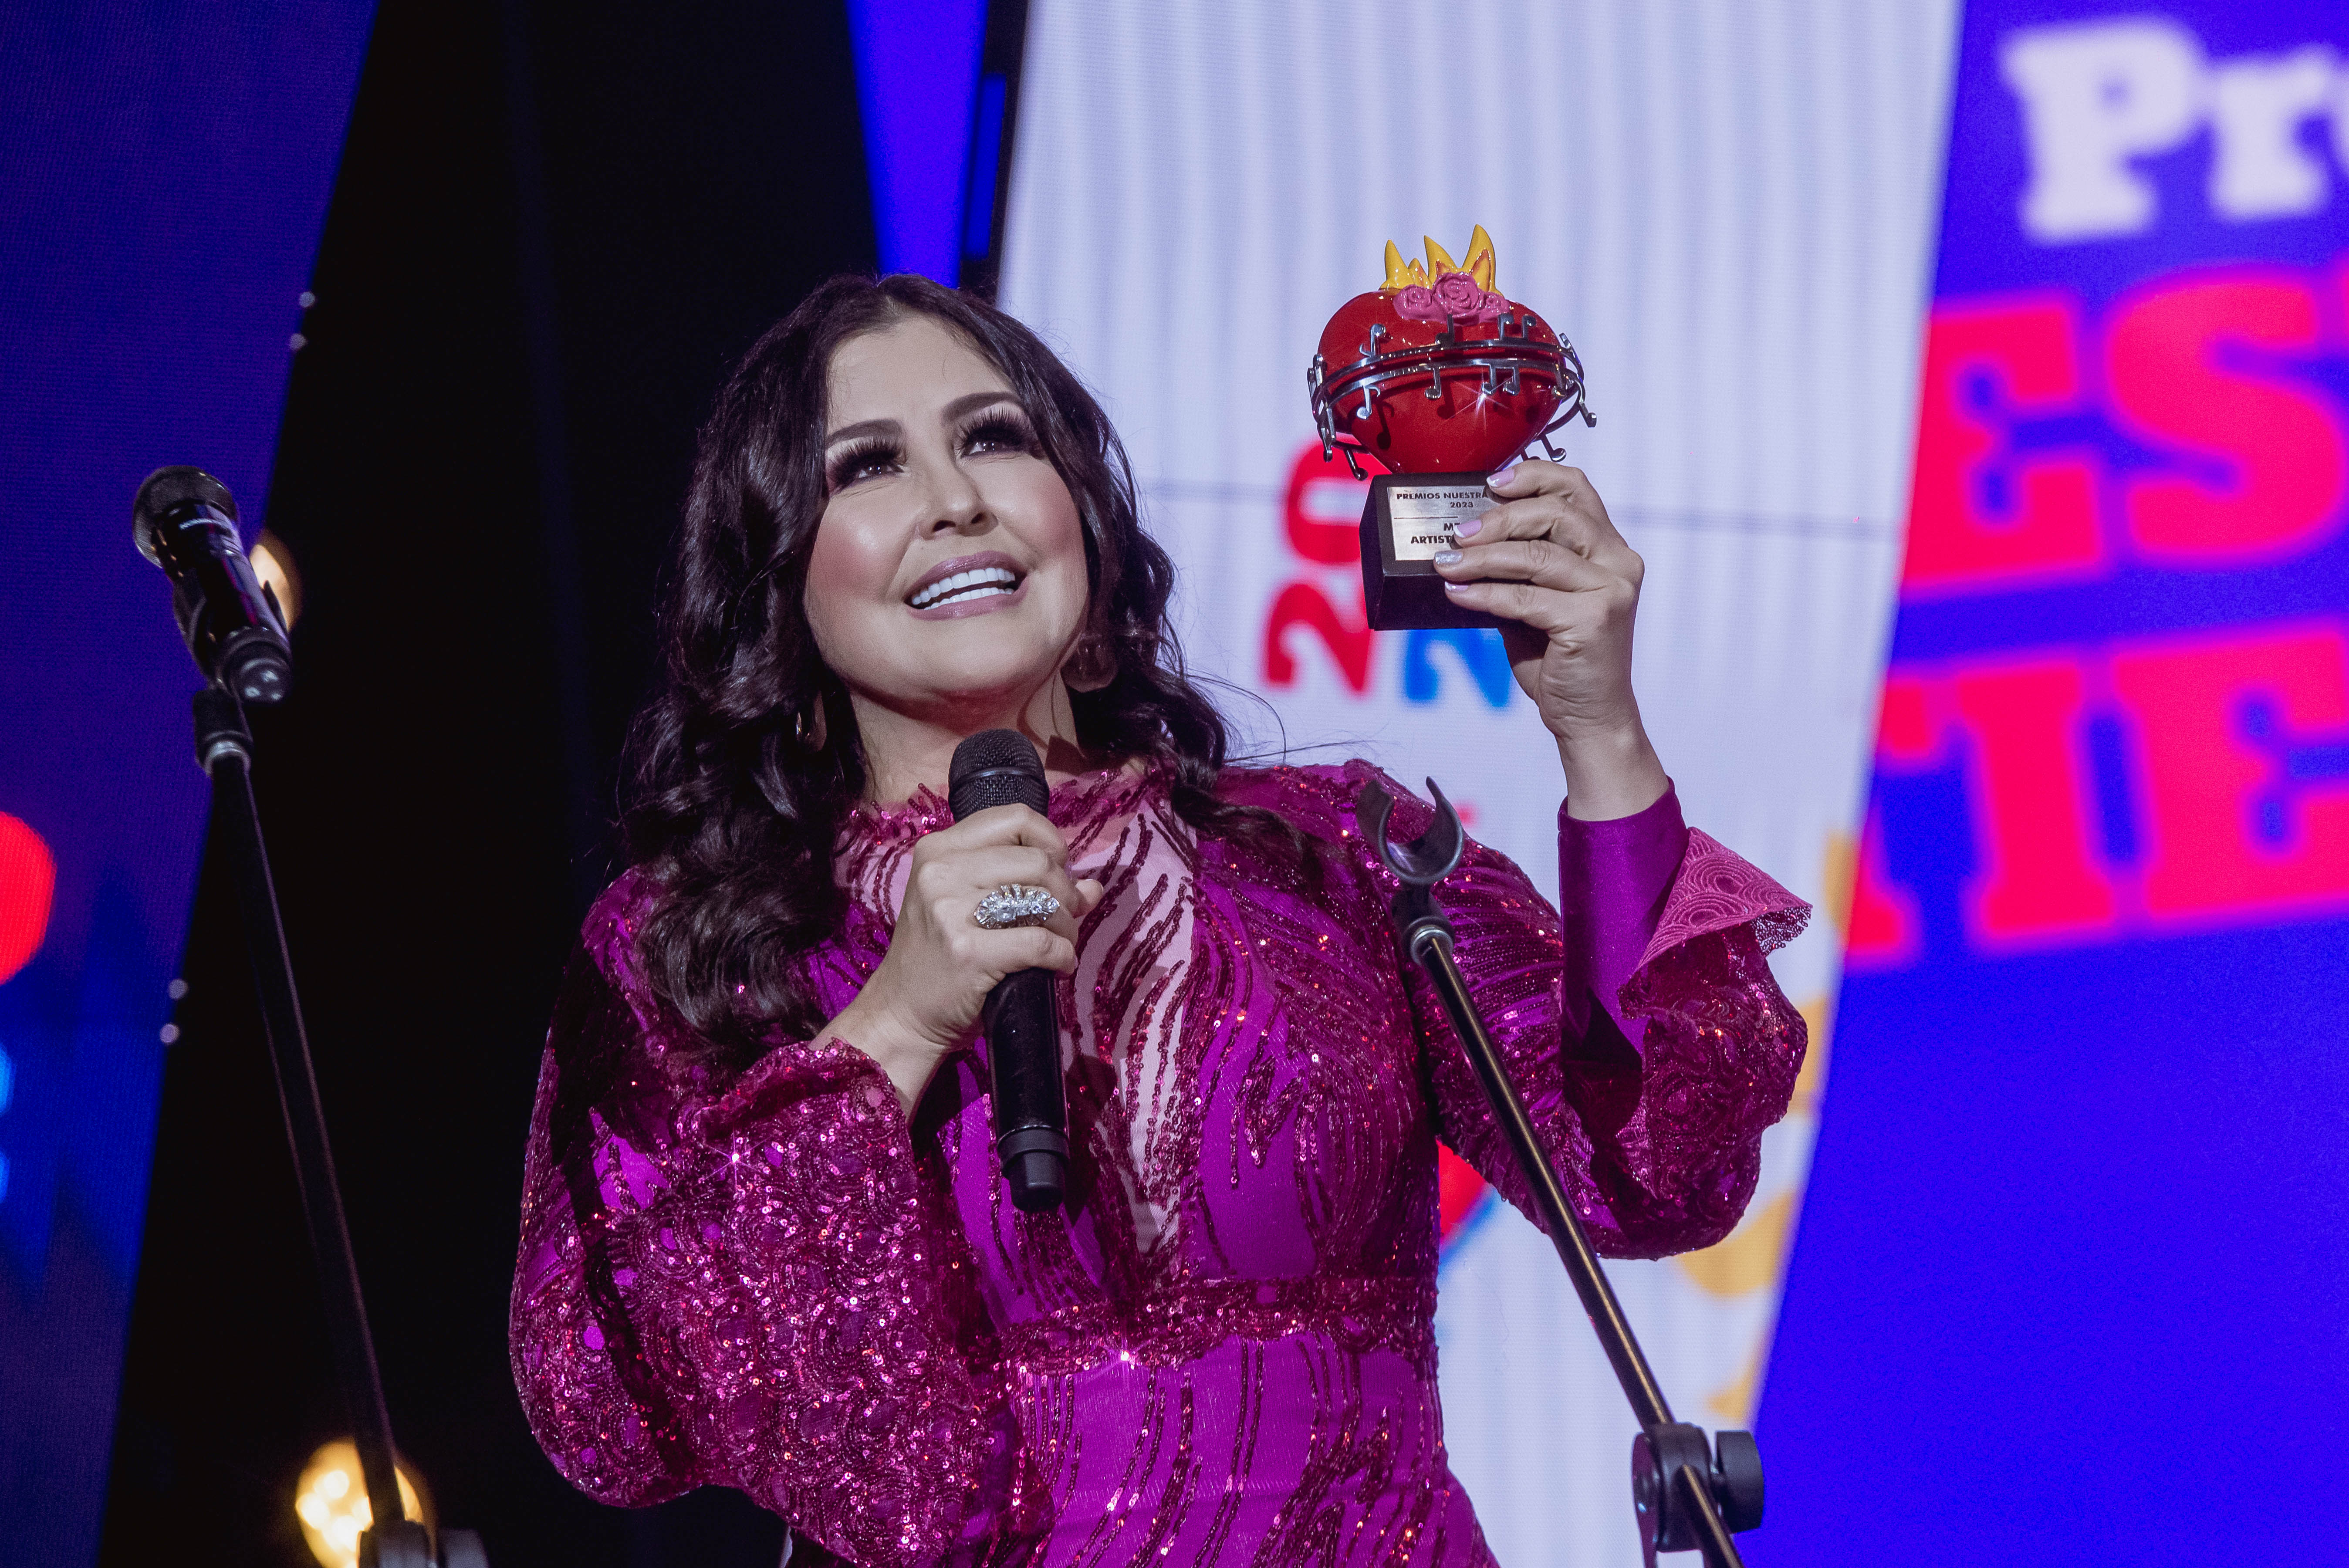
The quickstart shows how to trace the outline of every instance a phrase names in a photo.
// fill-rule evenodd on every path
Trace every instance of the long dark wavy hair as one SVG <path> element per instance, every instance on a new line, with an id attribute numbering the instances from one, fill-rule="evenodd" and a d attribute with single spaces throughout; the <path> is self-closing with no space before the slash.
<path id="1" fill-rule="evenodd" d="M 1197 830 L 1249 840 L 1311 878 L 1319 867 L 1307 840 L 1276 814 L 1220 802 L 1214 790 L 1229 747 L 1226 722 L 1186 672 L 1165 614 L 1174 576 L 1170 560 L 1142 529 L 1129 460 L 1097 401 L 1030 329 L 986 303 L 911 274 L 836 278 L 819 287 L 750 349 L 726 383 L 702 431 L 669 571 L 660 626 L 666 679 L 631 733 L 623 822 L 631 861 L 650 878 L 652 895 L 636 934 L 636 954 L 652 990 L 726 1062 L 741 1062 L 774 1031 L 808 1037 L 825 1023 L 792 958 L 834 930 L 844 903 L 831 865 L 843 816 L 866 790 L 867 766 L 844 686 L 821 659 L 804 608 L 807 566 L 827 493 L 823 458 L 829 364 L 847 339 L 919 315 L 945 324 L 998 367 L 1025 407 L 1042 453 L 1070 489 L 1081 521 L 1091 594 L 1084 634 L 1106 642 L 1116 673 L 1103 688 L 1071 694 L 1080 745 L 1098 760 L 1147 759 L 1170 779 L 1174 809 Z"/>

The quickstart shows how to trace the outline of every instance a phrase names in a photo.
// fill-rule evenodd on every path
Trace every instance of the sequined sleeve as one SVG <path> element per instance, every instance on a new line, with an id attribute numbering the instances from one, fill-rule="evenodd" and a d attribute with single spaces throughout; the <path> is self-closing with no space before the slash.
<path id="1" fill-rule="evenodd" d="M 993 1352 L 943 1195 L 918 1168 L 895 1092 L 869 1058 L 845 1046 L 782 1042 L 719 1092 L 667 1058 L 662 1026 L 627 972 L 625 889 L 616 889 L 594 913 L 551 1027 L 527 1152 L 523 1237 L 510 1319 L 514 1377 L 533 1431 L 559 1471 L 585 1491 L 610 1503 L 647 1504 L 708 1482 L 739 1487 L 790 1521 L 800 1534 L 865 1565 L 935 1562 L 985 1537 L 1013 1446 Z"/>
<path id="2" fill-rule="evenodd" d="M 1645 812 L 1612 822 L 1582 822 L 1558 813 L 1563 920 L 1511 861 L 1476 843 L 1437 893 L 1457 931 L 1456 957 L 1595 1246 L 1610 1256 L 1661 1256 L 1709 1244 L 1728 1233 L 1743 1212 L 1758 1178 L 1761 1133 L 1785 1114 L 1806 1043 L 1804 1021 L 1778 987 L 1764 955 L 1802 929 L 1808 907 L 1716 841 L 1683 826 L 1676 797 L 1670 793 Z M 1429 1040 L 1428 1065 L 1442 1137 L 1526 1212 L 1530 1197 L 1449 1023 L 1414 968 L 1411 979 Z M 1398 812 L 1397 831 L 1420 832 L 1428 809 L 1412 801 Z"/>

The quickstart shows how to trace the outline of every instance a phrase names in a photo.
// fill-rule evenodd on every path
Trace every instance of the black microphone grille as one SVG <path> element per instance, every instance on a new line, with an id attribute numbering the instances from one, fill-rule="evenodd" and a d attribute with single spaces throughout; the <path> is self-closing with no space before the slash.
<path id="1" fill-rule="evenodd" d="M 1041 813 L 1047 807 L 1049 794 L 1042 766 L 1033 743 L 1015 730 L 1000 728 L 976 733 L 958 743 L 950 763 L 948 804 L 957 820 L 1000 804 L 1023 804 Z"/>
<path id="2" fill-rule="evenodd" d="M 157 559 L 153 535 L 162 518 L 188 501 L 201 501 L 221 511 L 233 521 L 238 519 L 237 506 L 228 488 L 209 473 L 189 465 L 160 467 L 142 482 L 133 500 L 134 543 L 151 562 Z"/>

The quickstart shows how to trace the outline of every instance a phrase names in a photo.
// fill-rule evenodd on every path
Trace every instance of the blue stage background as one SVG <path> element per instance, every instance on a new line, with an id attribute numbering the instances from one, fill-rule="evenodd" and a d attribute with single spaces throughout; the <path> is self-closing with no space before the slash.
<path id="1" fill-rule="evenodd" d="M 173 628 L 165 581 L 130 548 L 128 503 L 141 476 L 162 462 L 197 461 L 217 471 L 243 500 L 248 545 L 259 531 L 291 349 L 373 12 L 368 0 L 307 0 L 260 8 L 150 1 L 27 8 L 0 29 L 0 475 L 11 516 L 0 564 L 0 717 L 10 741 L 0 756 L 0 1565 L 47 1568 L 89 1561 L 96 1550 L 121 1346 L 141 1231 L 171 982 L 181 950 L 204 816 L 204 782 L 191 757 L 188 699 L 199 678 Z"/>
<path id="2" fill-rule="evenodd" d="M 2349 542 L 2341 536 L 2349 444 L 2349 124 L 2339 6 L 2211 4 L 2134 8 L 1981 0 L 1965 15 L 1907 557 L 1826 1105 L 1760 1420 L 1773 1499 L 1755 1563 L 2261 1563 L 2307 1559 L 2344 1498 L 2349 1069 L 2341 1006 L 2349 942 Z"/>

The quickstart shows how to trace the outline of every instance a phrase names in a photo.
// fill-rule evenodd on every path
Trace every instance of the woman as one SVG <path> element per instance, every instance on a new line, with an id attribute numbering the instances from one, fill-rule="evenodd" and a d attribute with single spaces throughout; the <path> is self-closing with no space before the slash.
<path id="1" fill-rule="evenodd" d="M 1439 1137 L 1524 1205 L 1524 1193 L 1455 1038 L 1398 955 L 1385 913 L 1393 884 L 1365 849 L 1354 808 L 1372 769 L 1226 767 L 1223 724 L 1183 672 L 1165 625 L 1170 563 L 1141 531 L 1124 457 L 1099 407 L 1030 332 L 985 304 L 904 276 L 828 284 L 755 346 L 723 391 L 700 444 L 665 626 L 669 682 L 641 724 L 630 870 L 594 908 L 553 1025 L 533 1127 L 512 1326 L 515 1375 L 539 1440 L 574 1484 L 607 1501 L 640 1505 L 709 1482 L 740 1487 L 819 1546 L 857 1563 L 1487 1563 L 1473 1511 L 1444 1461 L 1433 1346 Z M 1563 763 L 1562 920 L 1509 861 L 1476 846 L 1438 892 L 1460 932 L 1459 955 L 1585 1222 L 1609 1254 L 1655 1256 L 1718 1240 L 1754 1191 L 1760 1131 L 1785 1111 L 1806 1038 L 1762 954 L 1801 925 L 1803 905 L 1682 820 L 1628 679 L 1640 565 L 1578 470 L 1528 461 L 1494 480 L 1500 503 L 1441 570 L 1461 603 L 1510 618 L 1509 654 Z M 1040 1216 L 1015 1211 L 992 1161 L 978 1009 L 998 979 L 1031 965 L 1059 970 L 1073 1151 L 1068 1202 Z M 1011 807 L 952 822 L 940 799 L 956 743 L 998 726 L 1033 738 L 1053 785 L 1049 818 Z M 978 901 L 1008 883 L 1046 889 L 1060 906 L 1045 925 L 982 929 Z M 1391 782 L 1405 837 L 1427 820 Z"/>

